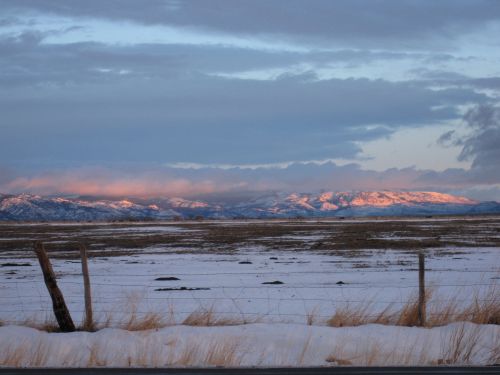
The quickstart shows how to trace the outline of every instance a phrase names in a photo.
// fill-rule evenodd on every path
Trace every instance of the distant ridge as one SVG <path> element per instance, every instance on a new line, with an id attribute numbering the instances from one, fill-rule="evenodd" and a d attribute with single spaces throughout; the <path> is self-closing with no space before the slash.
<path id="1" fill-rule="evenodd" d="M 28 194 L 12 195 L 0 194 L 0 221 L 96 221 L 119 220 L 165 220 L 177 218 L 269 218 L 391 216 L 444 215 L 500 213 L 500 202 L 481 202 L 458 196 L 434 192 L 369 191 L 371 192 L 338 192 L 302 193 L 267 193 L 229 204 L 179 198 L 124 199 L 118 200 L 84 198 L 46 197 Z"/>

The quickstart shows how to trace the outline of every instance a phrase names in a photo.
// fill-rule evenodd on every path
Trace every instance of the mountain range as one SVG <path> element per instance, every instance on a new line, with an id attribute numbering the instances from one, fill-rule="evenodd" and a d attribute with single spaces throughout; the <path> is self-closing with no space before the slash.
<path id="1" fill-rule="evenodd" d="M 404 216 L 478 214 L 500 213 L 500 202 L 481 202 L 458 196 L 434 192 L 419 192 L 373 191 L 371 192 L 337 192 L 301 193 L 264 193 L 252 197 L 229 202 L 204 200 L 191 200 L 180 198 L 148 198 L 108 199 L 93 197 L 65 197 L 43 196 L 26 194 L 14 195 L 0 194 L 0 221 L 103 221 L 126 220 L 160 220 L 206 218 L 212 219 L 251 218 L 339 217 L 372 216 Z"/>

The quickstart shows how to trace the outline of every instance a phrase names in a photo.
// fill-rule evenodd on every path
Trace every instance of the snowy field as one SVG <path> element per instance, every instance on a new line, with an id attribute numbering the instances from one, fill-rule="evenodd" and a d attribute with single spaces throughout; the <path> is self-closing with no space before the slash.
<path id="1" fill-rule="evenodd" d="M 105 365 L 123 365 L 127 354 L 143 342 L 155 347 L 158 365 L 179 364 L 188 342 L 198 348 L 191 362 L 210 365 L 203 350 L 215 339 L 246 353 L 244 357 L 238 356 L 238 365 L 315 365 L 338 364 L 335 359 L 351 358 L 351 364 L 362 364 L 368 360 L 359 353 L 379 349 L 386 361 L 392 349 L 394 363 L 416 363 L 425 356 L 428 363 L 442 360 L 453 335 L 462 330 L 464 335 L 477 335 L 481 349 L 467 363 L 488 363 L 488 353 L 500 349 L 500 329 L 498 325 L 453 324 L 432 329 L 373 325 L 343 328 L 326 327 L 328 320 L 340 309 L 366 309 L 368 316 L 375 316 L 385 310 L 398 311 L 415 298 L 418 288 L 418 251 L 424 251 L 426 259 L 426 284 L 432 294 L 427 306 L 428 319 L 439 318 L 441 306 L 452 303 L 464 307 L 475 300 L 487 300 L 500 279 L 500 217 L 480 218 L 323 221 L 253 221 L 157 223 L 137 224 L 34 224 L 0 225 L 0 320 L 5 326 L 0 328 L 0 351 L 5 353 L 13 338 L 27 346 L 47 339 L 54 353 L 48 355 L 48 365 L 60 365 L 65 350 L 84 341 L 86 348 L 78 358 L 66 359 L 76 365 L 89 364 L 91 352 L 108 340 L 114 351 L 106 354 Z M 95 319 L 112 327 L 120 327 L 134 315 L 139 317 L 156 312 L 167 328 L 142 334 L 107 328 L 96 333 L 52 334 L 11 326 L 52 320 L 51 304 L 40 269 L 31 249 L 33 240 L 43 240 L 49 253 L 59 284 L 75 322 L 80 323 L 83 318 L 83 285 L 76 243 L 86 242 L 90 255 L 89 263 Z M 191 313 L 203 311 L 237 325 L 230 327 L 189 327 L 180 325 Z M 117 345 L 126 347 L 121 357 L 115 353 Z M 163 350 L 167 349 L 172 342 L 168 361 Z M 418 343 L 415 350 L 407 346 L 412 342 Z M 255 351 L 241 348 L 258 345 Z"/>
<path id="2" fill-rule="evenodd" d="M 189 313 L 201 308 L 212 309 L 219 314 L 240 317 L 247 320 L 305 323 L 309 313 L 319 320 L 324 320 L 331 316 L 338 305 L 373 303 L 374 314 L 388 306 L 404 305 L 418 290 L 417 258 L 414 254 L 389 251 L 375 251 L 369 255 L 346 259 L 340 256 L 300 252 L 267 251 L 247 248 L 232 254 L 151 254 L 92 258 L 89 263 L 94 309 L 98 317 L 120 320 L 132 304 L 137 304 L 137 313 L 159 312 L 174 313 L 177 321 L 182 321 Z M 463 248 L 460 256 L 436 256 L 429 250 L 427 257 L 427 285 L 433 289 L 436 301 L 458 296 L 461 302 L 471 301 L 478 291 L 488 288 L 497 281 L 499 264 L 498 249 L 482 248 Z M 9 258 L 2 269 L 1 294 L 2 305 L 0 319 L 6 322 L 18 322 L 26 319 L 43 321 L 52 315 L 50 299 L 46 290 L 41 272 L 35 260 Z M 72 260 L 54 259 L 53 267 L 69 308 L 76 322 L 82 321 L 83 305 L 83 287 L 80 262 Z M 280 282 L 284 284 L 263 284 Z"/>

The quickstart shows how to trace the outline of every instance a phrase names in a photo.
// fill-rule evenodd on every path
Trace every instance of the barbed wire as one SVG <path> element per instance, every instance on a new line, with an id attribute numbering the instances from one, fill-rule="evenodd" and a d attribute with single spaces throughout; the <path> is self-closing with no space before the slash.
<path id="1" fill-rule="evenodd" d="M 106 268 L 90 272 L 94 314 L 148 314 L 156 312 L 162 303 L 178 303 L 180 308 L 175 309 L 175 314 L 190 314 L 211 305 L 222 309 L 213 312 L 217 315 L 293 318 L 309 319 L 311 315 L 318 319 L 329 319 L 339 308 L 357 303 L 363 319 L 375 319 L 381 316 L 376 311 L 401 306 L 406 306 L 417 301 L 413 294 L 419 287 L 416 276 L 415 260 L 404 264 L 390 264 L 391 268 L 367 269 L 363 267 L 343 268 L 296 271 L 271 270 L 234 272 L 175 272 L 175 268 L 159 272 L 155 270 L 151 272 L 129 273 L 122 268 L 116 273 L 106 273 Z M 499 284 L 500 267 L 474 267 L 459 269 L 437 267 L 424 270 L 432 276 L 426 281 L 431 291 L 440 288 L 455 288 L 468 291 L 482 290 L 484 294 L 470 293 L 464 297 L 444 297 L 432 296 L 427 314 L 428 318 L 449 317 L 464 317 L 464 313 L 437 313 L 432 311 L 433 304 L 447 303 L 452 304 L 500 304 L 499 294 L 488 294 L 488 289 Z M 33 274 L 4 277 L 0 284 L 0 322 L 17 324 L 29 313 L 51 315 L 53 311 L 48 293 L 44 289 L 43 276 L 38 268 Z M 56 270 L 57 282 L 64 291 L 70 312 L 83 315 L 83 283 L 80 272 L 71 267 L 69 271 Z M 432 280 L 439 272 L 451 272 L 474 275 L 469 277 L 471 281 L 446 281 Z M 132 293 L 141 291 L 141 307 L 127 311 L 127 293 Z M 360 274 L 390 274 L 384 280 L 359 280 Z M 387 281 L 402 272 L 415 274 L 414 280 L 405 274 L 408 280 Z M 390 297 L 377 298 L 373 296 L 389 289 Z M 374 312 L 368 314 L 362 308 L 375 305 Z M 317 314 L 312 312 L 315 302 L 322 311 Z M 148 303 L 155 304 L 154 308 L 146 308 Z M 334 313 L 325 315 L 326 308 Z M 483 278 L 477 278 L 476 274 L 483 274 Z M 11 319 L 14 314 L 19 320 Z M 323 277 L 313 279 L 319 275 L 330 277 Z M 351 276 L 357 277 L 353 283 Z M 159 280 L 164 277 L 172 280 Z M 399 295 L 399 299 L 390 299 Z M 9 267 L 2 268 L 9 272 Z M 249 306 L 254 301 L 256 306 Z M 187 309 L 191 304 L 194 309 Z M 122 311 L 115 311 L 122 306 Z"/>

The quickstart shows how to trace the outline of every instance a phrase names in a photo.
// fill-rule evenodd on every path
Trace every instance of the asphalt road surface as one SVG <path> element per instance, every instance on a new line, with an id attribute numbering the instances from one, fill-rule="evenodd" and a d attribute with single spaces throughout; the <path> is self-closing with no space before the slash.
<path id="1" fill-rule="evenodd" d="M 47 375 L 115 375 L 121 374 L 128 375 L 211 375 L 219 374 L 224 375 L 283 375 L 287 374 L 306 375 L 324 375 L 328 374 L 341 375 L 400 374 L 425 374 L 429 375 L 456 374 L 500 374 L 500 367 L 339 367 L 319 368 L 239 368 L 235 369 L 221 368 L 197 369 L 170 369 L 108 368 L 86 369 L 85 368 L 65 369 L 54 369 L 50 368 L 44 369 L 0 369 L 0 375 L 30 375 L 34 374 Z"/>

